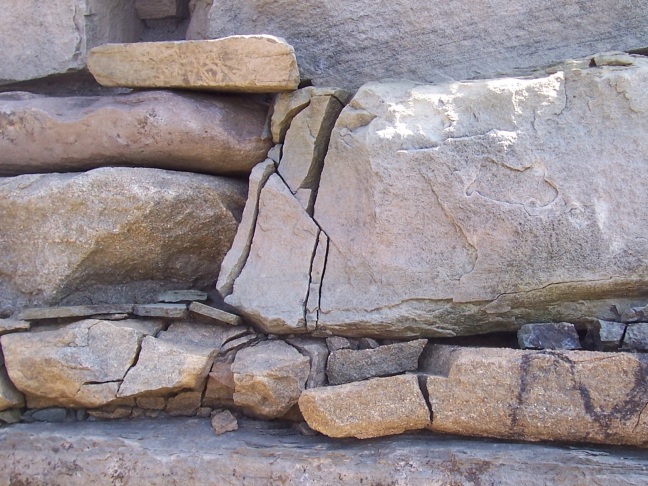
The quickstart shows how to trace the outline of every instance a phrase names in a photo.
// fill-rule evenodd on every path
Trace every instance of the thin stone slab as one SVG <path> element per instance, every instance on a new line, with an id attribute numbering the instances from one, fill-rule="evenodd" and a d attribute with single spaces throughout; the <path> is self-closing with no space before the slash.
<path id="1" fill-rule="evenodd" d="M 163 292 L 158 295 L 158 302 L 168 303 L 187 302 L 200 301 L 204 301 L 208 299 L 208 293 L 196 290 L 173 290 L 169 291 Z"/>
<path id="2" fill-rule="evenodd" d="M 129 314 L 133 312 L 134 305 L 130 304 L 101 304 L 99 305 L 92 305 L 53 307 L 28 308 L 21 311 L 18 316 L 23 320 L 28 321 L 80 317 L 87 317 L 105 314 Z"/>
<path id="3" fill-rule="evenodd" d="M 219 309 L 197 302 L 192 302 L 189 306 L 189 311 L 202 316 L 207 317 L 223 324 L 227 324 L 233 326 L 242 326 L 244 323 L 241 317 Z"/>
<path id="4" fill-rule="evenodd" d="M 31 326 L 29 322 L 25 320 L 16 319 L 12 318 L 8 318 L 4 319 L 0 319 L 0 335 L 14 332 L 29 331 Z"/>
<path id="5" fill-rule="evenodd" d="M 622 349 L 626 350 L 641 351 L 648 351 L 648 323 L 633 323 L 627 325 L 626 331 L 623 340 Z"/>
<path id="6" fill-rule="evenodd" d="M 559 323 L 532 323 L 523 325 L 517 333 L 519 345 L 521 349 L 557 349 L 568 350 L 581 349 L 579 337 L 574 325 L 570 323 L 563 322 Z"/>
<path id="7" fill-rule="evenodd" d="M 250 93 L 270 93 L 295 90 L 300 82 L 299 72 L 293 48 L 282 39 L 267 35 L 235 35 L 226 38 L 202 41 L 144 42 L 129 44 L 109 44 L 92 49 L 88 58 L 88 68 L 101 85 L 137 88 L 173 88 L 211 90 Z"/>
<path id="8" fill-rule="evenodd" d="M 158 304 L 151 304 L 135 305 L 133 308 L 133 313 L 138 316 L 147 317 L 178 318 L 186 318 L 188 315 L 186 304 L 156 303 Z"/>

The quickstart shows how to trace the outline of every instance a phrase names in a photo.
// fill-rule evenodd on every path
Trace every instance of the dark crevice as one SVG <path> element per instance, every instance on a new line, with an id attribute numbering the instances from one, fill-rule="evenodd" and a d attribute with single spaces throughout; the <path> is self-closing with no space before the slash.
<path id="1" fill-rule="evenodd" d="M 308 274 L 309 276 L 307 290 L 304 302 L 304 325 L 307 329 L 308 311 L 308 301 L 310 296 L 313 273 L 314 260 L 315 261 L 319 244 L 319 238 L 321 231 L 318 226 L 318 230 L 317 232 L 313 249 L 311 253 L 311 257 Z"/>
<path id="2" fill-rule="evenodd" d="M 430 401 L 429 392 L 427 386 L 427 375 L 423 374 L 417 374 L 417 381 L 423 397 L 430 414 L 430 422 L 434 421 L 433 420 L 433 411 L 432 406 Z"/>

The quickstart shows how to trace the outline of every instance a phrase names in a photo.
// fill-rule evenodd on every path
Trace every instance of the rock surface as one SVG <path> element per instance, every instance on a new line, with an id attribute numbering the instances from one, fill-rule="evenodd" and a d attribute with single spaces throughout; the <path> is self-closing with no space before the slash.
<path id="1" fill-rule="evenodd" d="M 27 331 L 30 329 L 30 323 L 24 320 L 9 318 L 4 319 L 0 319 L 0 335 L 14 332 Z"/>
<path id="2" fill-rule="evenodd" d="M 3 49 L 3 61 L 0 66 L 0 85 L 20 81 L 38 78 L 84 68 L 88 50 L 98 45 L 111 42 L 133 42 L 137 40 L 141 26 L 134 9 L 134 0 L 54 0 L 44 3 L 33 0 L 5 0 L 2 5 L 4 13 L 0 17 L 0 43 Z"/>
<path id="3" fill-rule="evenodd" d="M 638 351 L 648 351 L 648 323 L 633 323 L 627 325 L 625 334 L 623 341 L 622 349 Z"/>
<path id="4" fill-rule="evenodd" d="M 335 385 L 363 380 L 369 378 L 393 375 L 409 371 L 415 371 L 418 367 L 419 358 L 428 340 L 424 339 L 382 346 L 375 349 L 358 350 L 344 349 L 332 352 L 328 359 L 326 370 L 329 383 Z"/>
<path id="5" fill-rule="evenodd" d="M 518 332 L 518 342 L 521 349 L 538 349 L 569 350 L 581 349 L 578 333 L 572 323 L 531 323 L 523 325 Z"/>
<path id="6" fill-rule="evenodd" d="M 206 317 L 221 324 L 225 324 L 233 326 L 239 326 L 243 325 L 243 320 L 238 316 L 216 308 L 197 302 L 190 303 L 189 310 L 193 313 L 203 317 Z"/>
<path id="7" fill-rule="evenodd" d="M 537 441 L 542 440 L 620 444 L 646 447 L 648 443 L 648 417 L 644 412 L 648 403 L 648 356 L 625 353 L 604 353 L 580 351 L 530 351 L 490 348 L 461 348 L 449 346 L 435 346 L 434 353 L 435 369 L 428 370 L 435 375 L 427 377 L 427 388 L 433 413 L 430 430 L 454 434 L 519 439 Z"/>
<path id="8" fill-rule="evenodd" d="M 225 343 L 248 333 L 247 329 L 240 327 L 234 327 L 227 325 L 220 325 L 201 323 L 190 321 L 176 321 L 171 323 L 167 330 L 163 331 L 158 334 L 158 339 L 179 344 L 183 344 L 207 348 L 218 351 Z"/>
<path id="9" fill-rule="evenodd" d="M 55 307 L 40 307 L 23 309 L 19 314 L 19 318 L 28 321 L 33 321 L 55 319 L 90 317 L 105 314 L 128 314 L 132 313 L 134 305 L 130 304 L 102 304 L 98 305 L 88 305 Z"/>
<path id="10" fill-rule="evenodd" d="M 232 371 L 232 364 L 234 360 L 234 355 L 230 354 L 225 356 L 218 355 L 215 359 L 208 377 L 205 392 L 203 399 L 203 405 L 215 408 L 224 407 L 234 407 L 234 401 L 233 397 L 235 385 L 234 380 L 234 375 Z"/>
<path id="11" fill-rule="evenodd" d="M 25 401 L 23 394 L 19 392 L 9 378 L 4 364 L 0 358 L 0 412 L 14 408 L 23 408 Z"/>
<path id="12" fill-rule="evenodd" d="M 271 419 L 283 416 L 296 404 L 303 390 L 310 371 L 309 359 L 299 353 L 296 349 L 282 341 L 264 341 L 253 347 L 246 348 L 238 352 L 231 369 L 234 375 L 235 390 L 233 398 L 236 406 L 241 407 L 254 416 Z"/>
<path id="13" fill-rule="evenodd" d="M 402 432 L 426 428 L 430 421 L 430 413 L 418 383 L 417 377 L 413 375 L 401 375 L 387 378 L 375 378 L 365 381 L 306 390 L 299 399 L 299 407 L 306 421 L 311 428 L 331 437 L 355 437 L 363 439 L 403 433 Z"/>
<path id="14" fill-rule="evenodd" d="M 239 97 L 183 93 L 166 91 L 148 91 L 116 96 L 48 97 L 16 92 L 0 94 L 0 124 L 3 135 L 0 139 L 0 176 L 17 175 L 27 173 L 79 171 L 106 166 L 139 166 L 214 174 L 245 175 L 264 157 L 271 145 L 270 136 L 264 133 L 268 106 L 262 102 Z"/>
<path id="15" fill-rule="evenodd" d="M 586 338 L 586 342 L 590 343 L 597 351 L 617 351 L 621 345 L 624 334 L 626 331 L 626 324 L 618 322 L 614 322 L 599 320 L 594 324 L 589 326 Z"/>
<path id="16" fill-rule="evenodd" d="M 513 7 L 504 0 L 475 3 L 466 0 L 432 5 L 424 1 L 361 0 L 352 3 L 338 0 L 290 2 L 290 6 L 270 0 L 246 0 L 238 3 L 213 2 L 210 8 L 199 11 L 208 19 L 194 22 L 203 24 L 203 30 L 192 35 L 198 38 L 215 38 L 235 34 L 250 34 L 269 32 L 284 38 L 295 47 L 302 77 L 311 80 L 317 86 L 339 86 L 352 89 L 366 81 L 390 78 L 434 82 L 482 77 L 521 68 L 550 64 L 568 57 L 583 56 L 602 51 L 635 49 L 648 46 L 648 34 L 645 29 L 648 18 L 646 11 L 637 12 L 637 5 L 630 0 L 617 0 L 611 3 L 603 0 L 592 0 L 585 5 L 575 0 L 551 0 L 540 4 L 531 0 L 524 0 Z M 563 12 L 559 18 L 552 14 L 556 11 Z"/>
<path id="17" fill-rule="evenodd" d="M 203 175 L 148 169 L 104 168 L 78 174 L 27 175 L 0 179 L 0 219 L 4 222 L 0 238 L 0 316 L 29 306 L 151 302 L 161 290 L 182 287 L 204 288 L 212 282 L 233 239 L 244 202 L 245 184 L 235 180 Z"/>
<path id="18" fill-rule="evenodd" d="M 238 423 L 236 419 L 229 410 L 226 410 L 215 413 L 211 419 L 210 423 L 215 434 L 218 435 L 228 432 L 236 431 L 238 428 Z"/>
<path id="19" fill-rule="evenodd" d="M 310 370 L 306 384 L 306 388 L 315 388 L 323 386 L 327 384 L 326 369 L 327 361 L 329 354 L 328 348 L 324 340 L 310 337 L 294 337 L 286 341 L 293 346 L 301 353 L 309 358 L 310 362 Z"/>
<path id="20" fill-rule="evenodd" d="M 154 42 L 127 44 L 110 44 L 95 48 L 89 53 L 88 68 L 102 86 L 118 86 L 138 88 L 173 88 L 211 90 L 244 93 L 269 93 L 296 90 L 300 80 L 294 49 L 282 39 L 268 35 L 233 35 L 222 39 L 199 41 Z"/>
<path id="21" fill-rule="evenodd" d="M 162 323 L 158 321 L 125 320 L 114 322 L 88 319 L 65 326 L 39 326 L 39 332 L 6 334 L 0 338 L 8 374 L 15 386 L 26 395 L 29 408 L 49 406 L 80 407 L 97 407 L 115 400 L 119 386 L 138 355 L 140 344 L 145 335 L 154 334 L 161 329 Z"/>

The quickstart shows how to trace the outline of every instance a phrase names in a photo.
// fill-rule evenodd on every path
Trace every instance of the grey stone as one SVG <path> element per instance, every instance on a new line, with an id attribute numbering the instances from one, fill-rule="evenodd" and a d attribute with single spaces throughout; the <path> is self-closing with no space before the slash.
<path id="1" fill-rule="evenodd" d="M 187 308 L 186 304 L 159 303 L 155 304 L 134 305 L 133 309 L 133 313 L 138 316 L 147 317 L 176 318 L 184 318 L 188 316 Z"/>
<path id="2" fill-rule="evenodd" d="M 192 302 L 189 307 L 189 310 L 194 313 L 214 320 L 220 323 L 227 324 L 234 326 L 240 326 L 244 324 L 241 317 L 231 313 L 197 302 Z"/>
<path id="3" fill-rule="evenodd" d="M 332 336 L 325 339 L 328 349 L 332 352 L 343 349 L 358 349 L 358 341 L 340 336 Z"/>
<path id="4" fill-rule="evenodd" d="M 172 290 L 160 293 L 157 298 L 158 302 L 174 303 L 179 302 L 183 302 L 204 301 L 208 299 L 208 293 L 196 290 Z"/>
<path id="5" fill-rule="evenodd" d="M 0 319 L 0 335 L 7 334 L 7 333 L 25 331 L 29 331 L 30 327 L 30 323 L 24 320 L 17 319 L 11 318 L 7 318 L 3 319 Z"/>
<path id="6" fill-rule="evenodd" d="M 65 318 L 78 317 L 89 317 L 104 314 L 118 314 L 123 313 L 128 314 L 133 312 L 133 305 L 129 304 L 102 304 L 100 305 L 85 305 L 77 306 L 55 307 L 28 308 L 22 310 L 19 314 L 19 318 L 28 321 Z"/>
<path id="7" fill-rule="evenodd" d="M 11 424 L 19 423 L 21 420 L 21 409 L 10 409 L 6 410 L 0 412 L 0 422 Z"/>
<path id="8" fill-rule="evenodd" d="M 379 347 L 380 346 L 379 342 L 374 339 L 370 338 L 361 338 L 359 341 L 359 349 L 375 349 Z"/>
<path id="9" fill-rule="evenodd" d="M 238 428 L 238 423 L 237 419 L 233 416 L 231 412 L 227 410 L 215 412 L 211 418 L 210 423 L 214 431 L 215 435 L 220 435 L 227 432 L 236 431 Z"/>
<path id="10" fill-rule="evenodd" d="M 224 344 L 233 340 L 243 335 L 247 334 L 247 329 L 242 327 L 234 327 L 226 325 L 219 325 L 198 323 L 196 322 L 188 321 L 186 322 L 175 322 L 170 325 L 167 330 L 159 333 L 158 339 L 178 344 L 188 345 L 202 347 L 211 349 L 217 352 L 222 348 Z"/>
<path id="11" fill-rule="evenodd" d="M 310 372 L 306 384 L 306 388 L 314 388 L 326 385 L 327 380 L 326 375 L 326 367 L 329 351 L 325 340 L 321 339 L 305 337 L 295 337 L 286 340 L 293 346 L 304 355 L 309 357 L 310 363 Z"/>
<path id="12" fill-rule="evenodd" d="M 33 420 L 43 422 L 50 422 L 57 423 L 64 422 L 67 417 L 67 410 L 64 408 L 58 408 L 49 408 L 32 411 L 34 412 L 29 415 Z"/>
<path id="13" fill-rule="evenodd" d="M 417 370 L 419 358 L 427 342 L 424 338 L 414 341 L 382 346 L 374 349 L 356 350 L 344 349 L 331 352 L 327 364 L 326 371 L 329 383 L 335 385 L 353 382 L 375 377 L 394 375 L 408 371 Z"/>
<path id="14" fill-rule="evenodd" d="M 282 154 L 283 144 L 279 143 L 274 144 L 269 150 L 267 154 L 267 158 L 271 160 L 276 164 L 279 164 Z"/>
<path id="15" fill-rule="evenodd" d="M 206 418 L 210 417 L 212 413 L 212 409 L 209 407 L 199 407 L 199 408 L 196 413 L 196 417 Z"/>
<path id="16" fill-rule="evenodd" d="M 632 323 L 627 325 L 625 335 L 623 339 L 622 349 L 626 350 L 643 351 L 648 351 L 648 323 Z"/>
<path id="17" fill-rule="evenodd" d="M 597 320 L 595 324 L 589 326 L 588 329 L 586 339 L 597 351 L 617 351 L 621 345 L 622 338 L 626 329 L 626 324 L 624 323 L 601 320 Z"/>
<path id="18" fill-rule="evenodd" d="M 531 323 L 523 325 L 518 332 L 518 342 L 521 349 L 559 349 L 568 350 L 581 349 L 579 338 L 574 325 L 570 323 L 563 322 L 559 323 Z"/>

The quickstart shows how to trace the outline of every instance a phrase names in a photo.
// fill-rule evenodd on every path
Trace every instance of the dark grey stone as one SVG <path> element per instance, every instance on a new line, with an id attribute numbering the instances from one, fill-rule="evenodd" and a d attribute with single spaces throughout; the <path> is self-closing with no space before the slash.
<path id="1" fill-rule="evenodd" d="M 648 323 L 636 323 L 632 324 L 628 324 L 623 342 L 622 349 L 626 350 L 641 351 L 648 351 Z"/>
<path id="2" fill-rule="evenodd" d="M 597 322 L 589 327 L 586 339 L 587 343 L 593 348 L 599 351 L 615 351 L 619 349 L 626 327 L 625 323 L 607 321 L 603 320 L 598 320 Z"/>
<path id="3" fill-rule="evenodd" d="M 326 343 L 328 348 L 331 352 L 343 349 L 358 349 L 358 341 L 353 339 L 349 339 L 344 337 L 338 336 L 334 336 L 326 338 Z"/>
<path id="4" fill-rule="evenodd" d="M 523 325 L 518 332 L 518 342 L 521 349 L 544 349 L 567 350 L 581 349 L 579 337 L 573 324 L 564 322 L 559 323 L 535 323 Z"/>
<path id="5" fill-rule="evenodd" d="M 31 414 L 31 418 L 35 421 L 44 422 L 60 423 L 65 421 L 67 417 L 67 410 L 64 408 L 53 407 L 55 408 L 49 408 L 36 410 Z"/>
<path id="6" fill-rule="evenodd" d="M 361 338 L 359 342 L 359 349 L 374 349 L 380 346 L 379 342 L 377 340 L 369 338 Z"/>

